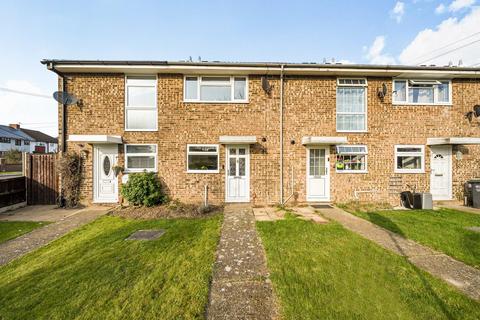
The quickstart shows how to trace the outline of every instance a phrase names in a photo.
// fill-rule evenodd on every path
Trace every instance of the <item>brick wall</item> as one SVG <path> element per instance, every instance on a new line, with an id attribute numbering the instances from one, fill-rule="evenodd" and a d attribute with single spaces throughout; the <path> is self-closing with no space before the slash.
<path id="1" fill-rule="evenodd" d="M 201 201 L 205 183 L 210 187 L 210 199 L 215 202 L 224 201 L 225 161 L 225 147 L 220 147 L 220 173 L 198 174 L 186 173 L 186 144 L 217 144 L 220 135 L 256 135 L 258 143 L 251 147 L 250 158 L 251 178 L 250 182 L 251 198 L 254 204 L 279 202 L 279 77 L 269 79 L 274 89 L 269 96 L 261 89 L 261 77 L 249 76 L 249 104 L 208 104 L 183 102 L 183 74 L 158 74 L 158 132 L 124 132 L 124 75 L 77 74 L 68 79 L 68 90 L 83 100 L 83 107 L 73 106 L 68 107 L 68 134 L 98 134 L 121 135 L 126 143 L 158 143 L 158 171 L 168 193 L 173 197 L 185 201 Z M 347 136 L 349 144 L 364 144 L 368 146 L 368 174 L 335 173 L 334 147 L 330 148 L 331 195 L 332 201 L 341 202 L 352 200 L 354 191 L 374 190 L 376 192 L 362 194 L 360 199 L 381 201 L 398 202 L 397 190 L 406 188 L 406 184 L 415 184 L 418 190 L 429 191 L 430 175 L 430 149 L 426 147 L 425 174 L 394 174 L 394 144 L 425 144 L 428 137 L 471 136 L 480 136 L 480 128 L 477 119 L 470 124 L 463 114 L 480 102 L 479 83 L 472 80 L 453 80 L 453 106 L 393 106 L 389 93 L 382 102 L 375 93 L 385 82 L 389 92 L 393 91 L 391 78 L 368 78 L 368 133 L 336 133 L 336 77 L 296 77 L 290 76 L 285 79 L 284 93 L 284 192 L 285 198 L 291 193 L 293 172 L 293 189 L 298 195 L 297 201 L 306 201 L 306 149 L 301 143 L 302 136 Z M 456 146 L 453 154 L 459 149 L 464 151 L 462 160 L 453 159 L 453 195 L 458 198 L 462 197 L 461 191 L 464 180 L 476 176 L 480 165 L 480 146 Z M 92 199 L 92 169 L 93 151 L 91 145 L 68 144 L 70 150 L 87 150 L 85 161 L 85 177 L 82 192 L 86 203 Z M 123 165 L 123 146 L 119 146 L 119 161 Z"/>

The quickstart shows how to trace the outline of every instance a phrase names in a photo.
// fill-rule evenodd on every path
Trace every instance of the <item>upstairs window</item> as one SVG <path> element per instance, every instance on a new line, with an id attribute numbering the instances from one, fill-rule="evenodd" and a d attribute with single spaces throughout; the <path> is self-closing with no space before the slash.
<path id="1" fill-rule="evenodd" d="M 15 139 L 15 145 L 17 146 L 21 146 L 22 144 L 22 143 L 21 139 Z"/>
<path id="2" fill-rule="evenodd" d="M 24 145 L 30 145 L 30 141 L 26 140 L 24 141 Z"/>
<path id="3" fill-rule="evenodd" d="M 248 102 L 247 77 L 229 76 L 186 76 L 184 83 L 184 100 L 188 102 L 207 102 L 211 103 L 220 102 Z"/>
<path id="4" fill-rule="evenodd" d="M 187 146 L 187 172 L 194 173 L 219 173 L 219 158 L 218 145 L 212 145 L 208 144 L 206 145 L 192 144 Z"/>
<path id="5" fill-rule="evenodd" d="M 336 172 L 361 173 L 367 173 L 367 147 L 364 145 L 340 145 L 336 147 L 337 156 L 336 163 Z"/>
<path id="6" fill-rule="evenodd" d="M 425 80 L 412 80 L 401 79 L 393 81 L 393 103 L 400 104 L 438 105 L 451 104 L 451 81 Z"/>
<path id="7" fill-rule="evenodd" d="M 126 92 L 125 115 L 125 129 L 129 131 L 157 131 L 157 112 L 156 85 L 157 81 L 155 76 L 126 76 Z"/>
<path id="8" fill-rule="evenodd" d="M 395 173 L 424 173 L 424 164 L 425 160 L 424 147 L 423 145 L 395 145 Z"/>
<path id="9" fill-rule="evenodd" d="M 338 132 L 361 132 L 367 130 L 366 99 L 367 87 L 367 83 L 366 79 L 350 79 L 338 79 L 336 97 L 336 127 Z"/>

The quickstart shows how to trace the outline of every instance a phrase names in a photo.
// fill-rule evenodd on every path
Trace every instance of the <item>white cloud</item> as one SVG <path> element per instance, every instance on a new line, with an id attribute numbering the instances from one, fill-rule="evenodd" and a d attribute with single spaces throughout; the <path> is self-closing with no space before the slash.
<path id="1" fill-rule="evenodd" d="M 440 4 L 436 7 L 435 12 L 437 14 L 441 14 L 445 12 L 446 11 L 446 7 L 443 3 L 441 4 Z"/>
<path id="2" fill-rule="evenodd" d="M 30 128 L 44 132 L 55 137 L 58 135 L 57 124 L 57 103 L 52 99 L 26 95 L 0 90 L 0 100 L 1 124 L 7 125 L 11 123 L 16 123 L 20 122 L 26 123 L 25 127 Z M 0 87 L 25 92 L 43 95 L 50 95 L 49 93 L 43 92 L 40 88 L 29 82 L 24 80 L 9 80 L 3 83 L 0 83 Z"/>
<path id="3" fill-rule="evenodd" d="M 461 9 L 471 7 L 475 2 L 475 0 L 454 0 L 449 6 L 449 11 L 455 12 L 461 10 Z"/>
<path id="4" fill-rule="evenodd" d="M 451 61 L 456 65 L 461 58 L 464 65 L 471 65 L 480 62 L 478 54 L 480 51 L 480 41 L 470 44 L 472 42 L 480 39 L 480 34 L 476 34 L 480 29 L 480 8 L 475 8 L 461 19 L 451 17 L 443 21 L 434 29 L 425 29 L 419 32 L 415 38 L 400 54 L 399 59 L 402 64 L 419 64 L 421 63 L 441 65 L 446 65 Z"/>
<path id="5" fill-rule="evenodd" d="M 399 1 L 398 1 L 390 13 L 391 17 L 395 19 L 397 23 L 400 23 L 402 19 L 405 12 L 405 5 L 403 2 Z"/>
<path id="6" fill-rule="evenodd" d="M 364 50 L 367 51 L 366 55 L 365 55 L 369 62 L 373 64 L 393 64 L 395 63 L 395 59 L 390 55 L 383 52 L 385 45 L 385 37 L 383 36 L 377 36 L 370 47 L 364 47 Z"/>

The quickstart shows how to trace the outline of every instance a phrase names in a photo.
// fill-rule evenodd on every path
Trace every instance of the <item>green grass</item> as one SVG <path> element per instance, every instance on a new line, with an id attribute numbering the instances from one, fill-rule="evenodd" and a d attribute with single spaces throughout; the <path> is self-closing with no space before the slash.
<path id="1" fill-rule="evenodd" d="M 203 318 L 206 304 L 208 300 L 208 287 L 211 276 L 221 224 L 221 214 L 213 217 L 204 219 L 144 220 L 130 220 L 108 216 L 99 219 L 18 260 L 0 268 L 0 319 L 186 319 Z M 126 237 L 136 230 L 163 228 L 167 233 L 153 241 L 125 241 Z"/>
<path id="2" fill-rule="evenodd" d="M 480 319 L 480 304 L 470 299 L 445 283 L 410 264 L 405 258 L 398 256 L 355 234 L 334 223 L 322 225 L 290 218 L 283 221 L 271 222 L 258 222 L 257 226 L 266 250 L 268 265 L 276 294 L 279 299 L 284 319 L 447 319 Z"/>
<path id="3" fill-rule="evenodd" d="M 441 209 L 439 210 L 404 210 L 372 211 L 361 211 L 349 210 L 351 213 L 368 220 L 382 227 L 437 250 L 475 267 L 480 268 L 480 233 L 465 229 L 465 227 L 480 226 L 480 215 L 449 209 Z"/>
<path id="4" fill-rule="evenodd" d="M 2 243 L 22 235 L 42 226 L 48 224 L 48 222 L 41 222 L 19 221 L 0 221 L 0 243 Z"/>

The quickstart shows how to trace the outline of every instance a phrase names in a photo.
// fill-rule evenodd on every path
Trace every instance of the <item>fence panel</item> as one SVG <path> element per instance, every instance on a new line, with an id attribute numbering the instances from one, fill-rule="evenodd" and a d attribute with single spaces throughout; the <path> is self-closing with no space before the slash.
<path id="1" fill-rule="evenodd" d="M 24 202 L 26 201 L 26 188 L 25 177 L 20 177 L 4 178 L 0 179 L 0 208 L 6 207 L 12 205 Z"/>
<path id="2" fill-rule="evenodd" d="M 56 204 L 58 196 L 58 176 L 55 167 L 56 154 L 27 154 L 25 157 L 25 169 L 27 192 L 27 204 L 31 205 L 44 204 L 42 205 L 51 204 Z"/>

